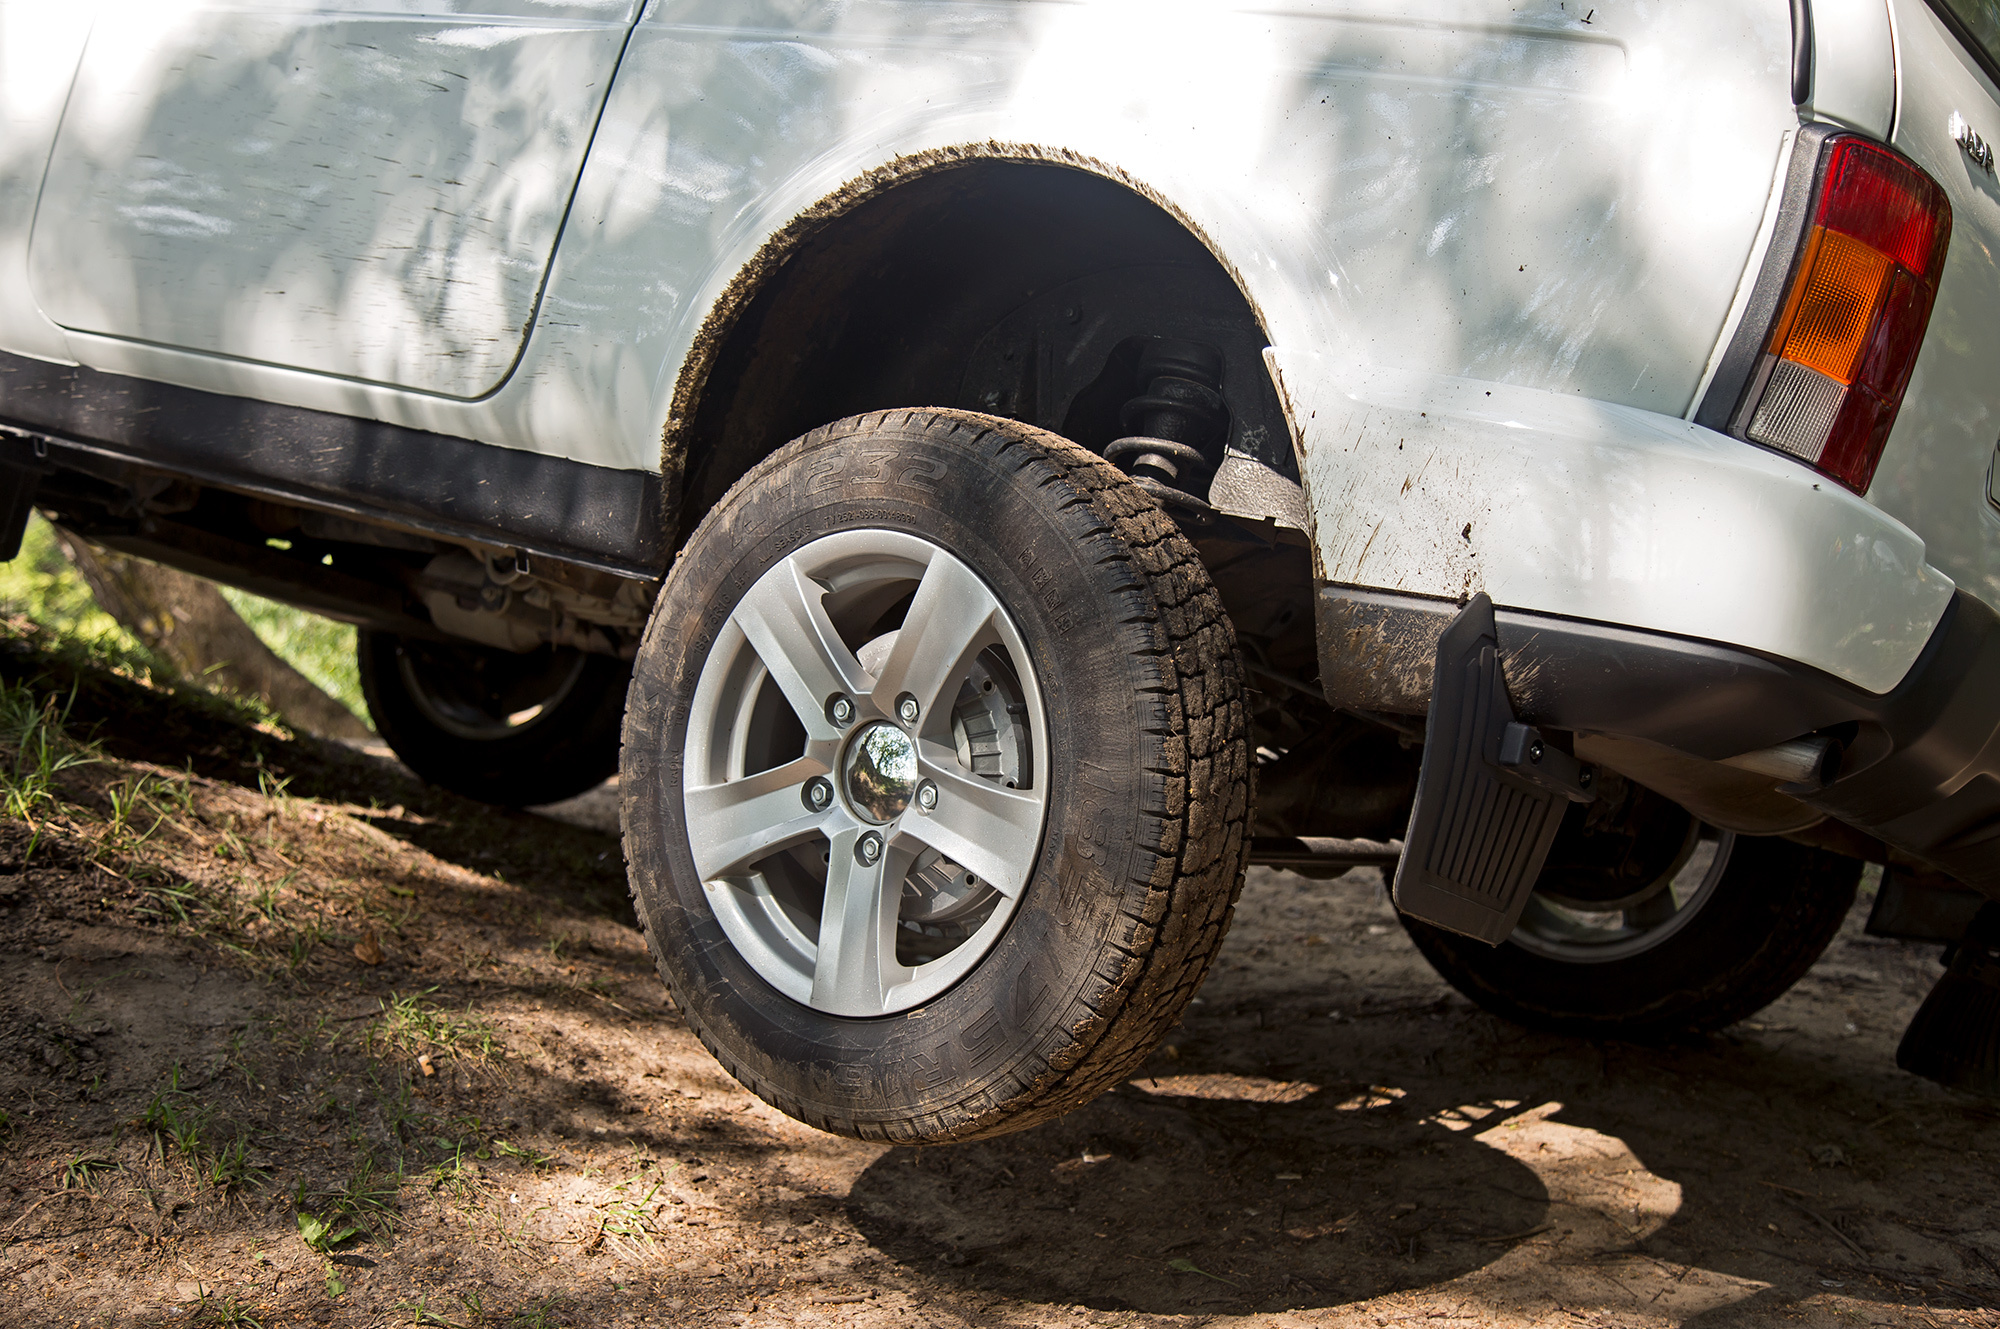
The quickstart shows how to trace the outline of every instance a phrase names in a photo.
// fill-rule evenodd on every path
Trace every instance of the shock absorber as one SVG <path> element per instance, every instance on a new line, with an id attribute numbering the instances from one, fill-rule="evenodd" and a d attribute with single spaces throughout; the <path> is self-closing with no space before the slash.
<path id="1" fill-rule="evenodd" d="M 1140 356 L 1137 375 L 1145 390 L 1122 407 L 1119 424 L 1126 434 L 1107 445 L 1103 455 L 1128 473 L 1164 506 L 1204 521 L 1212 512 L 1204 497 L 1208 481 L 1219 464 L 1229 415 L 1221 391 L 1224 358 L 1216 348 L 1197 342 L 1157 339 Z"/>

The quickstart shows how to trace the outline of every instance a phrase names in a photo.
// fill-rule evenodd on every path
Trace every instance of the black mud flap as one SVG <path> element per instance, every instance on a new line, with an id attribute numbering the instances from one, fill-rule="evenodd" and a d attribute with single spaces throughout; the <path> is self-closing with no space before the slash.
<path id="1" fill-rule="evenodd" d="M 1947 953 L 1947 969 L 1912 1020 L 1897 1050 L 1898 1067 L 1956 1090 L 1988 1097 L 2000 1097 L 2000 902 L 1985 903 L 1964 935 Z"/>
<path id="2" fill-rule="evenodd" d="M 1394 901 L 1400 910 L 1427 923 L 1497 945 L 1511 935 L 1544 864 L 1568 803 L 1593 800 L 1593 774 L 1534 728 L 1519 722 L 1504 686 L 1491 600 L 1484 593 L 1474 596 L 1439 639 L 1427 734 L 1414 804 L 1394 882 Z"/>

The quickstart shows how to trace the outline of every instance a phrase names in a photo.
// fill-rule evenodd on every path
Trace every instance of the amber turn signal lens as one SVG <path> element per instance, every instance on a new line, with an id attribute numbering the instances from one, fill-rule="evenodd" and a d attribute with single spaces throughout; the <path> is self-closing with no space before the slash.
<path id="1" fill-rule="evenodd" d="M 1792 298 L 1772 337 L 1770 351 L 1781 358 L 1813 369 L 1845 386 L 1853 381 L 1853 372 L 1881 302 L 1893 263 L 1888 257 L 1854 238 L 1816 226 L 1812 231 Z"/>

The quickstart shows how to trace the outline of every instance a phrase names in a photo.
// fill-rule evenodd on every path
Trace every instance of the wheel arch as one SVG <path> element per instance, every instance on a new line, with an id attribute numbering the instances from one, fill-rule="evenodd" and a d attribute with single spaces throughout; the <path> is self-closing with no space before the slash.
<path id="1" fill-rule="evenodd" d="M 1199 223 L 1162 192 L 1111 164 L 1079 153 L 1027 144 L 984 142 L 906 154 L 860 175 L 808 206 L 766 239 L 715 298 L 678 371 L 662 436 L 663 520 L 668 547 L 676 549 L 730 484 L 789 439 L 831 420 L 869 410 L 916 406 L 956 406 L 1008 415 L 1059 430 L 1073 398 L 1024 405 L 966 399 L 973 353 L 1011 314 L 1032 321 L 1034 305 L 1083 280 L 1129 289 L 1111 324 L 1137 329 L 1147 315 L 1171 308 L 1158 336 L 1208 327 L 1233 339 L 1225 390 L 1244 429 L 1232 423 L 1231 442 L 1295 477 L 1299 463 L 1296 423 L 1261 356 L 1269 325 L 1242 271 Z M 1154 296 L 1134 295 L 1151 267 L 1177 267 L 1187 279 L 1183 288 Z M 902 316 L 927 309 L 937 319 L 885 348 L 883 335 Z M 1071 384 L 1090 367 L 1069 366 Z M 998 247 L 974 244 L 1002 232 Z"/>

